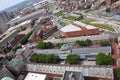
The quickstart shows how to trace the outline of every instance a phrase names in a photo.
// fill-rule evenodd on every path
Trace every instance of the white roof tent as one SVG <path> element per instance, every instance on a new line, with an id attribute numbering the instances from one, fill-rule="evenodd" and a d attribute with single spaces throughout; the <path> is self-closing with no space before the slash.
<path id="1" fill-rule="evenodd" d="M 68 32 L 81 31 L 83 29 L 81 28 L 85 28 L 89 30 L 92 29 L 94 29 L 98 28 L 90 25 L 88 25 L 78 21 L 74 21 L 73 24 L 70 24 L 60 29 L 60 30 L 64 32 Z"/>
<path id="2" fill-rule="evenodd" d="M 23 80 L 45 80 L 46 79 L 46 75 L 42 74 L 32 73 L 28 73 L 25 79 Z"/>

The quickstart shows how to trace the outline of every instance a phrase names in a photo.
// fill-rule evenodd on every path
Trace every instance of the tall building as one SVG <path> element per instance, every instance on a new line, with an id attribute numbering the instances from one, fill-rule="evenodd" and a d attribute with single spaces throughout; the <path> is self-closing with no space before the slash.
<path id="1" fill-rule="evenodd" d="M 7 68 L 0 65 L 0 80 L 5 77 L 7 76 L 8 77 L 14 78 L 14 76 L 12 74 Z"/>
<path id="2" fill-rule="evenodd" d="M 4 33 L 9 27 L 8 27 L 6 23 L 10 20 L 11 20 L 11 17 L 8 12 L 0 12 L 0 34 Z"/>

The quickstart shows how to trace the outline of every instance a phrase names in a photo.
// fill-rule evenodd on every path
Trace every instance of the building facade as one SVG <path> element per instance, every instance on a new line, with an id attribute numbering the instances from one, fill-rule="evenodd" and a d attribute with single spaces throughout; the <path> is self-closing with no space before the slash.
<path id="1" fill-rule="evenodd" d="M 10 71 L 5 67 L 2 67 L 0 70 L 0 80 L 5 77 L 7 76 L 8 77 L 14 78 L 14 77 Z"/>
<path id="2" fill-rule="evenodd" d="M 0 34 L 4 33 L 9 27 L 8 27 L 6 23 L 12 19 L 9 14 L 8 12 L 1 12 L 0 15 Z"/>

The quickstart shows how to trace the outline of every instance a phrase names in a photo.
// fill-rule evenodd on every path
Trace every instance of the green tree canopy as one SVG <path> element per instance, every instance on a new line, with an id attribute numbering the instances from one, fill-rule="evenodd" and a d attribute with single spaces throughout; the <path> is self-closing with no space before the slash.
<path id="1" fill-rule="evenodd" d="M 102 40 L 98 42 L 100 43 L 99 44 L 102 46 L 110 46 L 110 42 L 106 40 Z"/>
<path id="2" fill-rule="evenodd" d="M 106 53 L 99 53 L 96 57 L 96 64 L 99 65 L 112 65 L 114 61 L 112 57 L 109 55 L 104 54 Z"/>
<path id="3" fill-rule="evenodd" d="M 64 43 L 57 43 L 56 46 L 60 48 Z"/>
<path id="4" fill-rule="evenodd" d="M 119 79 L 120 80 L 120 66 L 117 70 L 117 76 Z"/>
<path id="5" fill-rule="evenodd" d="M 51 48 L 53 44 L 51 42 L 47 42 L 39 41 L 37 44 L 37 48 L 43 49 L 47 49 Z"/>
<path id="6" fill-rule="evenodd" d="M 78 64 L 80 61 L 80 56 L 75 54 L 71 54 L 67 55 L 66 63 L 71 64 Z"/>
<path id="7" fill-rule="evenodd" d="M 35 20 L 31 20 L 31 24 L 30 22 L 31 26 L 32 27 L 33 27 L 35 23 Z"/>
<path id="8" fill-rule="evenodd" d="M 80 46 L 87 46 L 91 45 L 92 41 L 88 39 L 84 40 L 86 41 L 82 40 L 77 40 L 76 43 L 77 44 Z"/>
<path id="9" fill-rule="evenodd" d="M 25 35 L 21 41 L 19 42 L 23 45 L 25 45 L 28 41 L 29 37 L 32 35 L 33 31 L 32 29 L 32 31 Z"/>
<path id="10" fill-rule="evenodd" d="M 114 39 L 115 44 L 116 43 L 118 43 L 118 38 L 116 36 Z"/>
<path id="11" fill-rule="evenodd" d="M 60 59 L 59 60 L 59 56 L 52 54 L 33 54 L 31 57 L 30 61 L 38 63 L 54 63 L 52 64 L 57 63 L 58 63 Z"/>

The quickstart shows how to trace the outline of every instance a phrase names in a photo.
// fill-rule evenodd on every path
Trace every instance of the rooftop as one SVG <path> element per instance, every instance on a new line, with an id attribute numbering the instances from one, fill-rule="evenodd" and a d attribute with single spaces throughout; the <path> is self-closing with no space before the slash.
<path id="1" fill-rule="evenodd" d="M 45 80 L 46 79 L 46 75 L 42 74 L 32 73 L 28 73 L 25 79 L 23 80 Z"/>
<path id="2" fill-rule="evenodd" d="M 70 32 L 77 31 L 81 31 L 81 28 L 75 26 L 75 25 L 70 24 L 66 26 L 62 28 L 61 27 L 61 31 L 66 32 Z"/>
<path id="3" fill-rule="evenodd" d="M 63 80 L 84 80 L 83 73 L 82 75 L 81 71 L 65 71 L 64 75 Z"/>
<path id="4" fill-rule="evenodd" d="M 13 27 L 9 28 L 6 32 L 1 35 L 0 36 L 0 46 L 1 46 L 8 42 L 8 40 L 9 40 L 17 35 L 18 31 L 18 30 Z"/>
<path id="5" fill-rule="evenodd" d="M 90 29 L 94 29 L 98 28 L 90 25 L 88 25 L 78 21 L 74 21 L 74 22 L 60 29 L 60 30 L 64 32 L 68 32 L 81 31 L 83 27 L 84 28 L 85 28 L 89 30 Z"/>
<path id="6" fill-rule="evenodd" d="M 21 60 L 20 58 L 15 58 L 13 59 L 9 62 L 8 66 L 12 67 L 16 67 L 17 63 L 18 65 Z"/>

